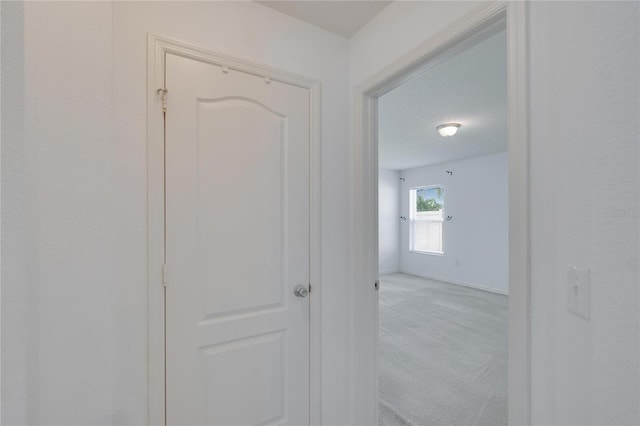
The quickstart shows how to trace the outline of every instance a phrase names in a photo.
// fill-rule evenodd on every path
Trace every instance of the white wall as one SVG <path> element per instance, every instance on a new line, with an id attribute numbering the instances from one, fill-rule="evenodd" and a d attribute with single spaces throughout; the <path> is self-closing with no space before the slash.
<path id="1" fill-rule="evenodd" d="M 348 222 L 344 217 L 348 199 L 348 40 L 251 2 L 24 2 L 24 11 L 24 59 L 25 141 L 3 142 L 2 175 L 3 223 L 16 226 L 3 236 L 3 253 L 15 251 L 16 260 L 3 270 L 3 311 L 3 362 L 3 424 L 143 425 L 147 419 L 146 358 L 146 77 L 147 33 L 154 33 L 321 80 L 322 86 L 322 190 L 323 362 L 323 411 L 325 425 L 347 424 L 349 420 L 349 369 L 348 266 Z"/>
<path id="2" fill-rule="evenodd" d="M 452 220 L 444 223 L 443 234 L 444 255 L 433 255 L 409 251 L 409 220 L 401 222 L 400 249 L 400 271 L 416 275 L 486 289 L 504 294 L 508 293 L 508 198 L 507 153 L 500 153 L 459 161 L 402 171 L 401 176 L 405 178 L 400 195 L 400 215 L 409 218 L 409 191 L 412 187 L 441 184 L 444 188 L 444 216 L 452 216 Z M 453 171 L 453 175 L 446 174 L 446 170 Z"/>
<path id="3" fill-rule="evenodd" d="M 543 3 L 533 2 L 530 7 L 531 175 L 532 226 L 533 388 L 533 419 L 536 424 L 640 425 L 639 277 L 639 166 L 640 12 L 638 2 Z M 569 264 L 591 269 L 591 320 L 587 322 L 567 312 L 565 283 Z"/>
<path id="4" fill-rule="evenodd" d="M 1 88 L 2 94 L 1 155 L 2 208 L 1 215 L 2 228 L 1 313 L 2 340 L 1 349 L 2 361 L 0 375 L 2 382 L 1 392 L 2 424 L 14 424 L 25 418 L 27 410 L 26 403 L 28 370 L 24 361 L 30 354 L 26 330 L 31 316 L 26 308 L 30 295 L 28 258 L 30 249 L 27 242 L 30 233 L 28 212 L 25 195 L 23 189 L 28 180 L 25 166 L 24 123 L 24 40 L 22 4 L 17 2 L 0 2 L 2 33 L 0 51 L 2 61 Z M 11 215 L 7 206 L 11 206 Z"/>
<path id="5" fill-rule="evenodd" d="M 638 163 L 639 119 L 639 14 L 637 2 L 532 2 L 529 7 L 531 153 L 530 158 L 531 189 L 532 357 L 532 415 L 535 425 L 568 425 L 639 424 L 639 307 L 638 287 L 639 221 L 639 167 Z M 418 3 L 394 2 L 351 39 L 351 86 L 355 86 L 475 7 L 477 3 Z M 566 270 L 568 265 L 590 268 L 592 281 L 591 320 L 587 323 L 566 311 Z M 610 211 L 628 213 L 618 218 Z"/>
<path id="6" fill-rule="evenodd" d="M 399 243 L 400 241 L 399 227 L 400 223 L 399 199 L 400 195 L 400 173 L 395 170 L 379 169 L 378 219 L 379 261 L 378 269 L 380 274 L 391 273 L 399 271 L 400 249 Z"/>
<path id="7" fill-rule="evenodd" d="M 25 168 L 26 180 L 20 189 L 24 198 L 26 232 L 18 243 L 26 246 L 25 268 L 17 278 L 24 281 L 28 296 L 23 307 L 28 316 L 25 329 L 28 348 L 27 357 L 13 365 L 26 370 L 26 400 L 18 403 L 25 411 L 21 413 L 14 412 L 12 407 L 4 407 L 3 416 L 18 424 L 100 424 L 112 423 L 119 412 L 114 403 L 120 390 L 113 387 L 113 379 L 119 375 L 114 356 L 122 349 L 116 343 L 116 284 L 114 274 L 113 225 L 110 215 L 112 177 L 110 151 L 111 139 L 111 6 L 107 3 L 91 3 L 63 4 L 26 2 L 24 6 L 24 122 L 25 136 L 22 157 L 10 159 Z M 8 170 L 2 180 L 3 187 L 13 188 L 15 175 Z M 21 213 L 13 209 L 13 204 L 3 204 L 3 213 L 9 218 Z M 10 290 L 20 282 L 3 281 L 3 288 Z"/>
<path id="8" fill-rule="evenodd" d="M 471 11 L 478 6 L 478 2 L 470 1 L 395 1 L 389 5 L 350 39 L 350 73 L 352 86 L 359 84 L 410 50 L 445 28 Z"/>

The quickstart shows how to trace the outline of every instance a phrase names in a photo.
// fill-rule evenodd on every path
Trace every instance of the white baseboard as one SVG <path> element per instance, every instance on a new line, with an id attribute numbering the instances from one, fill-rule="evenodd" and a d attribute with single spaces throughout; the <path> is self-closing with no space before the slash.
<path id="1" fill-rule="evenodd" d="M 492 288 L 472 283 L 440 277 L 434 276 L 430 276 L 423 274 L 413 272 L 409 271 L 396 271 L 423 278 L 433 280 L 440 281 L 448 283 L 481 290 L 497 294 L 508 296 L 508 291 Z"/>
<path id="2" fill-rule="evenodd" d="M 379 275 L 389 274 L 401 272 L 397 269 L 392 269 L 394 270 L 387 270 L 379 271 Z"/>

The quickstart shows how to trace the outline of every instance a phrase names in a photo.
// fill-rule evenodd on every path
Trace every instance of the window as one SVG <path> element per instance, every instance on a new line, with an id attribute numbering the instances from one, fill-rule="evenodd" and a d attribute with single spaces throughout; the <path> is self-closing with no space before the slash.
<path id="1" fill-rule="evenodd" d="M 434 185 L 430 186 L 410 188 L 410 250 L 412 251 L 439 254 L 443 254 L 443 224 L 444 220 L 443 211 L 444 206 L 442 185 Z"/>

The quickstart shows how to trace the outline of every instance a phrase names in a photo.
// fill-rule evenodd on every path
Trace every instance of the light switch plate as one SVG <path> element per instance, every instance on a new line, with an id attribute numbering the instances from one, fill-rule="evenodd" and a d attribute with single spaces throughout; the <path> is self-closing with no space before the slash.
<path id="1" fill-rule="evenodd" d="M 589 320 L 590 288 L 590 271 L 587 269 L 583 269 L 575 267 L 569 267 L 567 279 L 567 309 L 576 315 L 581 317 L 586 320 Z"/>

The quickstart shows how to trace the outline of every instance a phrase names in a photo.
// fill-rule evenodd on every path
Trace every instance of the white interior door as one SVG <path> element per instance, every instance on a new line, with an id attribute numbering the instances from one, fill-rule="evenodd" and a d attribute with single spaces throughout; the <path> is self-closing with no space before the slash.
<path id="1" fill-rule="evenodd" d="M 305 425 L 309 423 L 309 297 L 294 296 L 294 287 L 309 285 L 309 165 L 310 123 L 309 90 L 168 53 L 166 60 L 167 113 L 166 124 L 166 417 L 168 425 Z"/>

